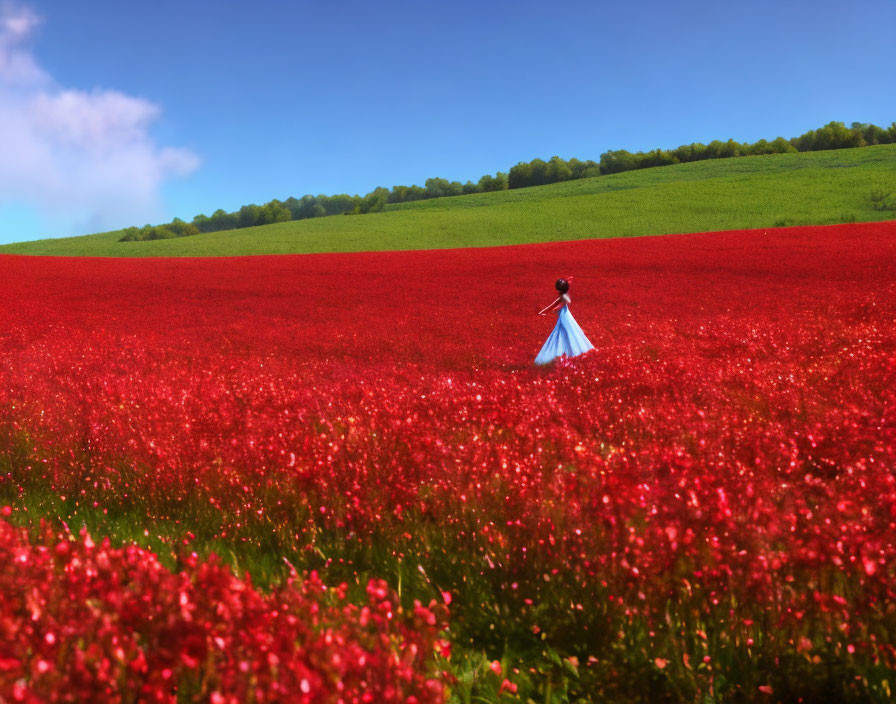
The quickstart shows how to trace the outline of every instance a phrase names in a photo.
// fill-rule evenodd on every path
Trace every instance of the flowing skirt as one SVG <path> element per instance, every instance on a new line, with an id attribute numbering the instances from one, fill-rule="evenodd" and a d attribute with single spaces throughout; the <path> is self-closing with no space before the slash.
<path id="1" fill-rule="evenodd" d="M 535 364 L 540 365 L 546 364 L 561 356 L 574 357 L 594 348 L 569 311 L 568 306 L 564 306 L 558 310 L 558 319 L 554 328 L 535 360 Z"/>

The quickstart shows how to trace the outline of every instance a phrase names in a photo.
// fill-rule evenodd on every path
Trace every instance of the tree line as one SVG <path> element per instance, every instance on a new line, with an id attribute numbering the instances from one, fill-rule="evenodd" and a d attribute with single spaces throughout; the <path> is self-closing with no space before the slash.
<path id="1" fill-rule="evenodd" d="M 547 161 L 536 158 L 529 162 L 520 162 L 505 172 L 484 175 L 476 182 L 449 181 L 443 178 L 428 178 L 423 185 L 379 187 L 364 196 L 343 194 L 291 197 L 283 201 L 273 200 L 263 205 L 250 204 L 230 213 L 220 209 L 208 216 L 200 213 L 189 223 L 177 218 L 168 224 L 126 228 L 120 241 L 134 241 L 164 239 L 326 216 L 374 213 L 383 210 L 386 205 L 436 198 L 514 189 L 610 174 L 638 169 L 704 160 L 768 154 L 816 151 L 896 143 L 896 121 L 886 128 L 871 124 L 854 122 L 848 127 L 842 122 L 831 122 L 820 128 L 790 139 L 779 137 L 771 141 L 761 139 L 753 143 L 715 140 L 708 144 L 694 143 L 667 150 L 659 149 L 634 153 L 624 150 L 610 150 L 600 155 L 599 161 L 573 159 L 565 160 L 556 155 Z"/>

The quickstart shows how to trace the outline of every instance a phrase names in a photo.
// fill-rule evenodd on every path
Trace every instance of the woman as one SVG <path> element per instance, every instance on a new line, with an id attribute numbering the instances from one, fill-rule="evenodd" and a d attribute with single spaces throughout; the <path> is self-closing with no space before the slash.
<path id="1" fill-rule="evenodd" d="M 546 364 L 561 356 L 574 357 L 594 348 L 569 311 L 568 305 L 571 300 L 568 294 L 570 285 L 568 280 L 562 278 L 557 280 L 555 286 L 560 295 L 548 306 L 538 313 L 544 316 L 549 310 L 559 309 L 557 323 L 535 360 L 535 364 L 540 365 Z"/>

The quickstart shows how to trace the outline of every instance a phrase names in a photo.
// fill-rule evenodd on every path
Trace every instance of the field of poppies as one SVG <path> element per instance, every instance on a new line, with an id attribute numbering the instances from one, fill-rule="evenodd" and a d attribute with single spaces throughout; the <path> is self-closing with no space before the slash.
<path id="1" fill-rule="evenodd" d="M 0 258 L 0 701 L 180 702 L 739 702 L 890 701 L 896 678 L 896 222 L 470 249 L 214 259 Z M 597 350 L 542 370 L 531 363 L 554 321 L 534 314 L 552 300 L 554 279 L 572 275 L 572 311 Z"/>

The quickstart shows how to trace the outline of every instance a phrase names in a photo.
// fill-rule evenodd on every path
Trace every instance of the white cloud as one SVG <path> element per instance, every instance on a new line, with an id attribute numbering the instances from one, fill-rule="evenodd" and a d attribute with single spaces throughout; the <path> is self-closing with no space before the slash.
<path id="1" fill-rule="evenodd" d="M 66 234 L 158 221 L 164 216 L 159 190 L 166 179 L 189 175 L 199 166 L 199 158 L 188 149 L 160 146 L 151 136 L 150 127 L 160 114 L 160 107 L 151 102 L 113 90 L 80 91 L 62 87 L 38 65 L 28 43 L 41 20 L 30 8 L 21 5 L 0 3 L 0 196 L 0 203 L 25 203 L 37 210 L 49 225 Z"/>

